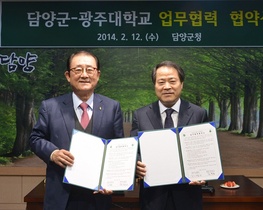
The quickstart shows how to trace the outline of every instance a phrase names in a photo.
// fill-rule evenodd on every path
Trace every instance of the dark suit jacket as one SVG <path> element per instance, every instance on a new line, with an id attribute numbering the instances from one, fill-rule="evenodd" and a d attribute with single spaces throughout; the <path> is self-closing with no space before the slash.
<path id="1" fill-rule="evenodd" d="M 73 104 L 72 93 L 43 101 L 40 108 L 39 114 L 39 118 L 30 136 L 30 142 L 31 150 L 47 164 L 46 175 L 46 189 L 44 205 L 44 209 L 49 210 L 64 210 L 67 203 L 71 186 L 67 184 L 62 183 L 64 173 L 64 169 L 60 167 L 50 160 L 51 153 L 56 149 L 64 149 L 69 150 L 71 137 L 73 128 L 75 128 L 75 112 L 73 108 Z M 92 134 L 102 138 L 109 139 L 123 137 L 123 123 L 120 105 L 118 102 L 104 96 L 98 94 L 94 94 L 94 103 L 92 120 L 93 118 L 93 127 Z M 103 200 L 98 201 L 103 203 Z"/>
<path id="2" fill-rule="evenodd" d="M 141 210 L 164 210 L 168 196 L 172 196 L 172 199 L 176 207 L 176 210 L 198 210 L 202 209 L 202 194 L 200 186 L 191 186 L 188 184 L 179 184 L 146 188 L 145 189 L 141 183 L 140 193 L 141 205 Z M 142 131 L 158 129 L 163 129 L 159 108 L 158 101 L 157 101 L 147 106 L 143 107 L 139 109 L 134 112 L 132 125 L 131 136 L 136 136 L 138 131 Z M 181 100 L 181 104 L 178 119 L 178 127 L 192 124 L 196 124 L 209 121 L 208 120 L 207 114 L 206 110 L 200 107 L 183 100 Z M 165 163 L 168 167 L 169 163 Z M 155 154 L 158 156 L 159 154 Z"/>

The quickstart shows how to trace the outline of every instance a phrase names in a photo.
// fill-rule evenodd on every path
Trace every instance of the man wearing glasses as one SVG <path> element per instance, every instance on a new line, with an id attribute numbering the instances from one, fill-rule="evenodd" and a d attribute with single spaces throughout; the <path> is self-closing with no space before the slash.
<path id="1" fill-rule="evenodd" d="M 65 76 L 72 88 L 72 93 L 49 99 L 42 102 L 39 113 L 39 119 L 34 127 L 30 137 L 30 142 L 31 150 L 47 164 L 46 177 L 46 186 L 44 204 L 44 210 L 81 210 L 85 209 L 92 210 L 110 210 L 112 190 L 108 189 L 102 189 L 97 192 L 72 185 L 62 183 L 65 167 L 74 165 L 74 157 L 69 151 L 71 135 L 73 129 L 77 129 L 105 139 L 111 139 L 123 137 L 123 124 L 121 110 L 119 102 L 93 92 L 99 80 L 101 74 L 99 61 L 97 57 L 91 53 L 86 51 L 80 51 L 73 54 L 68 58 Z"/>

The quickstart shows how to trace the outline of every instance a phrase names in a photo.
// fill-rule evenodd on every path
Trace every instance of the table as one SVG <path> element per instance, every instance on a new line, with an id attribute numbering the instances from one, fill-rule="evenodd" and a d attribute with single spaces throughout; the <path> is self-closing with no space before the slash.
<path id="1" fill-rule="evenodd" d="M 262 210 L 263 204 L 263 189 L 259 186 L 246 177 L 244 176 L 237 175 L 235 176 L 225 176 L 225 181 L 210 181 L 208 184 L 214 186 L 215 190 L 215 194 L 211 196 L 212 195 L 203 195 L 204 210 L 233 210 Z M 241 187 L 237 189 L 224 189 L 219 186 L 223 183 L 226 181 L 234 181 Z"/>
<path id="2" fill-rule="evenodd" d="M 241 175 L 235 175 L 233 176 L 225 176 L 225 180 L 210 181 L 209 184 L 215 188 L 215 193 L 212 195 L 208 193 L 203 193 L 203 210 L 262 210 L 263 204 L 263 189 L 259 186 L 246 177 Z M 136 184 L 135 190 L 131 192 L 124 192 L 124 194 L 113 194 L 113 199 L 112 210 L 140 210 L 139 205 L 139 200 L 138 196 L 139 188 Z M 44 196 L 45 186 L 44 182 L 41 182 L 30 192 L 24 197 L 24 201 L 28 204 L 26 210 L 43 210 L 43 200 Z M 220 187 L 220 185 L 226 181 L 234 181 L 241 187 L 237 189 L 224 189 Z"/>

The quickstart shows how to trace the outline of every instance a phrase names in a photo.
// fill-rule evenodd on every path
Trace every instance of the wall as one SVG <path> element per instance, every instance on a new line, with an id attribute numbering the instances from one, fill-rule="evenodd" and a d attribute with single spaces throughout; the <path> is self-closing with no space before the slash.
<path id="1" fill-rule="evenodd" d="M 0 167 L 0 210 L 26 210 L 26 205 L 24 202 L 24 196 L 27 194 L 38 184 L 45 178 L 45 167 L 6 167 L 2 166 L 4 167 Z"/>

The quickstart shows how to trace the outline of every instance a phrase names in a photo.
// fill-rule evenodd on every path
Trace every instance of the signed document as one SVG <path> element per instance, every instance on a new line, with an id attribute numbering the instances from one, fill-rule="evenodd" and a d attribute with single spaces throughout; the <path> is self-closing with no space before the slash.
<path id="1" fill-rule="evenodd" d="M 137 137 L 121 138 L 117 139 L 107 140 L 74 129 L 71 141 L 70 150 L 75 159 L 72 167 L 67 166 L 64 175 L 63 182 L 94 190 L 105 188 L 106 189 L 116 191 L 120 191 L 133 190 L 134 187 L 135 171 L 138 146 L 138 141 Z"/>
<path id="2" fill-rule="evenodd" d="M 139 132 L 139 140 L 142 162 L 146 164 L 147 172 L 144 178 L 144 186 L 147 187 L 174 184 L 187 183 L 191 181 L 206 180 L 215 180 L 224 178 L 221 161 L 216 129 L 214 121 L 213 122 L 205 123 L 169 129 L 158 130 Z"/>

